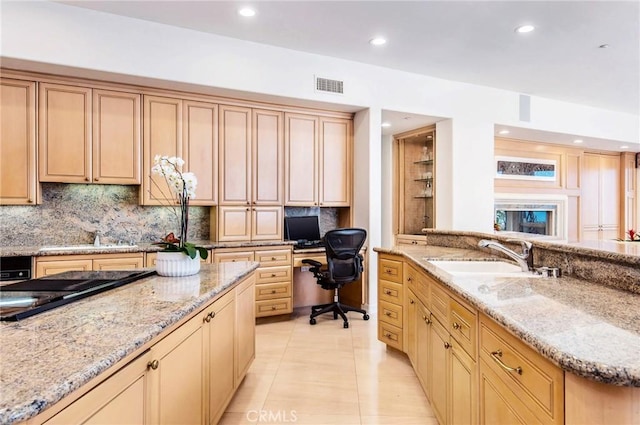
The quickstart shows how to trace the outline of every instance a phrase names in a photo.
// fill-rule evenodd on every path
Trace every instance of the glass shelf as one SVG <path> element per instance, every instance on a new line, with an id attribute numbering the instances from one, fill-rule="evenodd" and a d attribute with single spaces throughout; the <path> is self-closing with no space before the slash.
<path id="1" fill-rule="evenodd" d="M 428 165 L 433 164 L 433 160 L 422 160 L 418 161 L 415 161 L 412 163 L 417 164 L 421 164 Z"/>
<path id="2" fill-rule="evenodd" d="M 433 178 L 421 178 L 419 179 L 414 179 L 414 181 L 419 182 L 432 182 L 433 180 Z"/>
<path id="3" fill-rule="evenodd" d="M 429 196 L 424 195 L 420 195 L 418 196 L 414 196 L 414 198 L 419 199 L 426 199 L 433 198 L 433 195 Z"/>

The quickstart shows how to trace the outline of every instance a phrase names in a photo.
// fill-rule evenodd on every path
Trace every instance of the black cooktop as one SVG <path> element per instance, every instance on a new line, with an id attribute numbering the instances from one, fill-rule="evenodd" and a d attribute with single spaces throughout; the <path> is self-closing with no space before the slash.
<path id="1" fill-rule="evenodd" d="M 109 290 L 148 276 L 155 274 L 155 270 L 119 270 L 115 271 L 71 271 L 36 279 L 28 280 L 0 287 L 0 320 L 19 320 L 86 297 Z"/>

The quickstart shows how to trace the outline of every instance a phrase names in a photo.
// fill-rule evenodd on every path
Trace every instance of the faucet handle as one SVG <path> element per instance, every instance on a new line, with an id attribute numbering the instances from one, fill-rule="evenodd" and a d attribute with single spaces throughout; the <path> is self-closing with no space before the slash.
<path id="1" fill-rule="evenodd" d="M 532 243 L 528 241 L 520 239 L 508 239 L 507 242 L 517 242 L 521 244 L 523 251 L 523 253 L 528 254 L 532 247 Z"/>

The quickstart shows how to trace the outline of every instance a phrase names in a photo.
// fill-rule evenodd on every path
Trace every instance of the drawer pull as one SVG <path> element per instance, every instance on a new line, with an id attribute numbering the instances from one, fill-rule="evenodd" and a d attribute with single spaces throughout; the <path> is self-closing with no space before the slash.
<path id="1" fill-rule="evenodd" d="M 390 317 L 391 316 L 391 312 L 389 311 L 387 311 L 385 312 L 386 316 Z"/>
<path id="2" fill-rule="evenodd" d="M 430 319 L 430 317 L 423 316 L 423 317 L 425 324 L 429 325 L 433 322 Z"/>
<path id="3" fill-rule="evenodd" d="M 271 291 L 272 294 L 275 294 L 276 292 L 275 288 L 274 290 L 273 288 Z"/>
<path id="4" fill-rule="evenodd" d="M 385 292 L 386 295 L 390 295 L 393 293 L 388 289 L 386 289 Z"/>
<path id="5" fill-rule="evenodd" d="M 271 257 L 271 260 L 274 261 L 276 260 L 276 257 Z"/>
<path id="6" fill-rule="evenodd" d="M 515 368 L 509 366 L 502 362 L 503 361 L 499 358 L 502 357 L 502 351 L 499 349 L 491 353 L 491 356 L 499 365 L 501 367 L 505 370 L 509 372 L 515 372 L 520 375 L 522 375 L 523 371 L 521 367 L 519 366 Z"/>
<path id="7" fill-rule="evenodd" d="M 452 345 L 448 342 L 444 342 L 444 347 L 445 349 L 449 349 L 451 346 Z"/>
<path id="8" fill-rule="evenodd" d="M 390 269 L 385 269 L 385 273 L 390 274 L 392 273 L 392 270 Z"/>
<path id="9" fill-rule="evenodd" d="M 156 370 L 159 366 L 159 362 L 158 360 L 148 361 L 147 368 L 149 369 Z"/>
<path id="10" fill-rule="evenodd" d="M 276 306 L 272 306 L 272 310 L 276 310 L 277 307 Z"/>
<path id="11" fill-rule="evenodd" d="M 410 277 L 408 277 L 407 280 L 408 282 L 412 282 L 413 279 Z"/>
<path id="12" fill-rule="evenodd" d="M 272 272 L 271 277 L 276 277 L 276 275 L 277 274 L 273 273 Z"/>
<path id="13" fill-rule="evenodd" d="M 452 329 L 459 330 L 461 327 L 461 325 L 456 322 L 454 322 L 452 326 L 454 328 Z"/>
<path id="14" fill-rule="evenodd" d="M 412 299 L 410 299 L 410 304 L 414 304 L 416 302 Z"/>

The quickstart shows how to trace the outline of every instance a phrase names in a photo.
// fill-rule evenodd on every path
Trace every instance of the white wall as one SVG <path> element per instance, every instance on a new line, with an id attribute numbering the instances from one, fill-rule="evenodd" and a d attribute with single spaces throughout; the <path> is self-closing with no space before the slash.
<path id="1" fill-rule="evenodd" d="M 518 121 L 518 93 L 440 79 L 244 41 L 48 2 L 2 2 L 0 55 L 4 63 L 22 63 L 45 70 L 51 65 L 71 67 L 77 70 L 98 71 L 143 78 L 151 84 L 158 81 L 190 84 L 199 87 L 213 87 L 292 99 L 323 102 L 349 106 L 351 110 L 370 110 L 359 117 L 355 136 L 357 161 L 366 158 L 366 168 L 358 166 L 356 188 L 366 190 L 358 192 L 354 208 L 356 223 L 369 223 L 373 244 L 381 242 L 381 210 L 391 206 L 382 204 L 379 171 L 389 158 L 382 157 L 379 131 L 380 109 L 451 118 L 447 130 L 439 134 L 439 140 L 450 139 L 450 146 L 438 147 L 438 226 L 474 230 L 486 230 L 492 221 L 493 176 L 489 169 L 492 163 L 494 123 L 636 143 L 640 140 L 640 128 L 638 115 L 624 114 L 531 96 L 531 122 L 525 123 Z M 313 75 L 327 75 L 344 80 L 345 96 L 316 93 L 313 88 Z"/>

